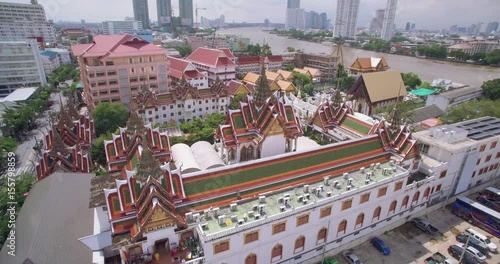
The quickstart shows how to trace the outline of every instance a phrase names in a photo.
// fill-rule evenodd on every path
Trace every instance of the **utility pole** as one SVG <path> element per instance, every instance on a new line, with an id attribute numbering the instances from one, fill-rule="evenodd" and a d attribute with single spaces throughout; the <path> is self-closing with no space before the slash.
<path id="1" fill-rule="evenodd" d="M 463 258 L 466 252 L 466 250 L 468 246 L 470 238 L 470 236 L 467 236 L 467 239 L 462 252 L 458 262 L 461 263 L 462 263 Z"/>

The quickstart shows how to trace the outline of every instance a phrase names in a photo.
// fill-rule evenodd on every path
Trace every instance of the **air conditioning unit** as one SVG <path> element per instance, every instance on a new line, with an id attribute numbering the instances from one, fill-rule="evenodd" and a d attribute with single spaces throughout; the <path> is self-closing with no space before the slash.
<path id="1" fill-rule="evenodd" d="M 200 214 L 198 213 L 196 213 L 192 215 L 194 223 L 195 222 L 199 222 L 200 218 Z"/>
<path id="2" fill-rule="evenodd" d="M 310 198 L 310 194 L 308 193 L 309 194 L 305 194 L 304 199 L 309 200 Z"/>
<path id="3" fill-rule="evenodd" d="M 289 198 L 290 196 L 290 194 L 289 193 L 285 193 L 284 196 L 285 198 Z"/>
<path id="4" fill-rule="evenodd" d="M 324 185 L 328 185 L 329 177 L 324 177 L 323 185 L 324 183 Z"/>
<path id="5" fill-rule="evenodd" d="M 244 213 L 243 218 L 244 221 L 248 221 L 248 214 L 246 213 Z M 252 211 L 252 213 L 253 213 L 253 212 Z"/>
<path id="6" fill-rule="evenodd" d="M 375 164 L 373 162 L 370 166 L 371 169 L 373 170 L 375 166 Z"/>
<path id="7" fill-rule="evenodd" d="M 243 223 L 245 222 L 244 219 L 239 219 L 238 222 L 239 225 L 245 224 Z"/>
<path id="8" fill-rule="evenodd" d="M 282 197 L 283 198 L 279 198 L 278 203 L 282 204 L 283 202 L 284 204 L 284 198 Z"/>
<path id="9" fill-rule="evenodd" d="M 260 205 L 259 208 L 259 212 L 262 216 L 265 212 L 264 209 L 265 209 L 265 205 Z"/>
<path id="10" fill-rule="evenodd" d="M 202 222 L 201 227 L 203 230 L 207 230 L 208 228 L 208 223 L 203 223 Z"/>
<path id="11" fill-rule="evenodd" d="M 298 202 L 302 202 L 303 198 L 303 196 L 297 196 L 297 198 Z"/>
<path id="12" fill-rule="evenodd" d="M 316 195 L 316 196 L 320 196 L 321 192 L 321 188 L 317 188 L 315 189 Z"/>
<path id="13" fill-rule="evenodd" d="M 331 192 L 327 192 L 327 197 L 331 197 L 333 193 L 330 191 Z"/>
<path id="14" fill-rule="evenodd" d="M 226 223 L 226 217 L 225 215 L 222 215 L 218 216 L 218 224 L 221 225 L 225 225 Z"/>
<path id="15" fill-rule="evenodd" d="M 394 160 L 390 160 L 389 162 L 390 166 L 394 166 L 395 164 Z"/>
<path id="16" fill-rule="evenodd" d="M 347 185 L 350 186 L 352 185 L 352 180 L 354 179 L 350 178 L 347 180 Z"/>
<path id="17" fill-rule="evenodd" d="M 213 211 L 211 210 L 207 210 L 209 209 L 203 211 L 203 212 L 205 216 L 205 217 L 210 218 L 213 216 Z"/>
<path id="18" fill-rule="evenodd" d="M 265 203 L 265 198 L 267 197 L 263 196 L 259 196 L 259 202 L 261 203 Z"/>
<path id="19" fill-rule="evenodd" d="M 307 204 L 308 200 L 306 199 L 304 199 L 303 202 L 304 205 Z"/>
<path id="20" fill-rule="evenodd" d="M 360 169 L 361 173 L 365 173 L 365 167 L 361 167 Z"/>
<path id="21" fill-rule="evenodd" d="M 336 187 L 340 184 L 339 183 L 338 181 L 334 181 L 333 184 L 334 187 Z"/>
<path id="22" fill-rule="evenodd" d="M 193 221 L 193 213 L 191 212 L 189 212 L 185 214 L 186 220 L 189 221 Z"/>
<path id="23" fill-rule="evenodd" d="M 258 205 L 253 205 L 253 208 L 251 208 L 255 211 L 259 210 L 258 209 Z"/>
<path id="24" fill-rule="evenodd" d="M 393 172 L 397 172 L 397 168 L 395 166 L 393 169 Z"/>
<path id="25" fill-rule="evenodd" d="M 347 179 L 349 175 L 349 173 L 343 173 L 344 180 L 345 179 Z M 363 167 L 362 169 L 364 169 Z"/>
<path id="26" fill-rule="evenodd" d="M 280 212 L 284 212 L 286 209 L 286 207 L 285 206 L 281 206 L 280 208 Z"/>
<path id="27" fill-rule="evenodd" d="M 383 171 L 383 175 L 386 175 L 388 172 L 388 168 L 384 168 Z"/>
<path id="28" fill-rule="evenodd" d="M 380 163 L 376 163 L 376 168 L 379 169 L 380 169 L 380 165 L 382 165 Z"/>
<path id="29" fill-rule="evenodd" d="M 285 196 L 283 203 L 286 207 L 289 203 L 290 198 L 286 197 Z"/>
<path id="30" fill-rule="evenodd" d="M 348 191 L 351 190 L 351 186 L 349 185 L 347 186 L 346 187 L 347 192 Z"/>
<path id="31" fill-rule="evenodd" d="M 261 215 L 259 214 L 255 214 L 255 218 L 256 220 L 260 219 Z"/>
<path id="32" fill-rule="evenodd" d="M 231 221 L 233 222 L 237 222 L 238 220 L 237 215 L 231 215 Z"/>
<path id="33" fill-rule="evenodd" d="M 365 184 L 369 184 L 370 182 L 370 180 L 368 178 L 366 181 L 365 179 Z"/>
<path id="34" fill-rule="evenodd" d="M 255 215 L 256 214 L 252 211 L 249 211 L 248 214 L 249 219 L 250 217 L 254 217 Z"/>
<path id="35" fill-rule="evenodd" d="M 321 191 L 324 191 L 324 185 L 320 185 L 317 187 L 321 189 Z"/>
<path id="36" fill-rule="evenodd" d="M 232 211 L 236 211 L 237 209 L 237 204 L 235 203 L 231 203 L 230 206 L 230 210 Z"/>
<path id="37" fill-rule="evenodd" d="M 303 188 L 303 192 L 305 193 L 309 193 L 310 189 L 310 186 L 308 185 L 304 185 Z"/>
<path id="38" fill-rule="evenodd" d="M 218 207 L 216 207 L 212 209 L 213 212 L 215 216 L 218 216 L 220 212 L 220 208 Z"/>

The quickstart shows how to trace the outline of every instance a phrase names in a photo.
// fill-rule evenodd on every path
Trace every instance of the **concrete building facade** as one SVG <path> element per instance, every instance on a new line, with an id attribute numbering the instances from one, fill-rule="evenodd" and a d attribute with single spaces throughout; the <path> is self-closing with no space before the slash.
<path id="1" fill-rule="evenodd" d="M 172 24 L 172 9 L 171 0 L 157 0 L 156 2 L 157 8 L 157 12 L 158 26 L 162 28 L 165 27 L 170 27 Z"/>
<path id="2" fill-rule="evenodd" d="M 385 11 L 383 23 L 381 33 L 381 38 L 384 40 L 389 41 L 392 37 L 394 33 L 395 25 L 394 27 L 397 6 L 398 0 L 387 0 L 387 5 Z"/>
<path id="3" fill-rule="evenodd" d="M 193 27 L 193 17 L 194 19 L 193 12 L 193 0 L 179 0 L 179 12 L 181 20 L 181 25 L 184 26 L 189 27 Z"/>
<path id="4" fill-rule="evenodd" d="M 369 31 L 373 33 L 381 33 L 383 22 L 385 14 L 385 10 L 383 9 L 379 9 L 375 11 L 375 15 L 370 22 Z"/>
<path id="5" fill-rule="evenodd" d="M 137 21 L 141 21 L 142 23 L 143 28 L 148 29 L 150 28 L 150 20 L 148 6 L 148 1 L 146 0 L 133 0 L 133 5 L 134 19 Z"/>
<path id="6" fill-rule="evenodd" d="M 102 24 L 103 34 L 106 35 L 113 35 L 120 34 L 124 32 L 136 31 L 140 31 L 143 30 L 143 25 L 141 21 L 103 21 Z"/>
<path id="7" fill-rule="evenodd" d="M 356 28 L 357 18 L 359 11 L 359 6 L 360 0 L 338 0 L 337 5 L 336 17 L 334 24 L 334 36 L 341 37 L 351 37 L 355 36 L 356 32 Z"/>

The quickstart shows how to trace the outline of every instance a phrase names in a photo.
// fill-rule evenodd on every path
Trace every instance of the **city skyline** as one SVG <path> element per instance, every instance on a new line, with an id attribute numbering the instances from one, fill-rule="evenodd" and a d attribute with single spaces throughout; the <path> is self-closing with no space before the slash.
<path id="1" fill-rule="evenodd" d="M 500 20 L 494 11 L 500 8 L 500 2 L 493 0 L 480 0 L 472 2 L 466 1 L 458 5 L 452 0 L 435 1 L 431 0 L 422 0 L 417 3 L 407 0 L 400 0 L 396 13 L 396 24 L 398 28 L 404 28 L 406 22 L 410 20 L 417 24 L 420 29 L 446 29 L 455 24 L 468 26 L 482 21 L 486 23 Z M 287 8 L 287 0 L 257 0 L 249 2 L 238 0 L 229 3 L 224 0 L 217 0 L 209 2 L 198 0 L 193 0 L 193 6 L 209 8 L 205 11 L 199 11 L 199 17 L 216 18 L 224 14 L 228 23 L 234 22 L 262 22 L 267 17 L 271 23 L 285 23 L 286 12 L 281 11 Z M 87 22 L 100 22 L 108 20 L 122 20 L 128 16 L 133 16 L 132 1 L 106 0 L 108 1 L 88 0 L 84 2 L 72 1 L 66 1 L 60 4 L 39 3 L 45 6 L 48 19 L 77 22 L 84 18 Z M 367 27 L 373 17 L 375 10 L 385 8 L 387 0 L 364 0 L 360 4 L 357 27 Z M 303 9 L 326 13 L 334 21 L 336 10 L 336 1 L 311 0 L 300 4 Z M 148 0 L 150 14 L 157 14 L 156 0 Z M 179 16 L 179 1 L 171 1 L 175 16 Z M 454 14 L 467 12 L 468 16 L 444 16 L 441 14 Z M 15 3 L 29 3 L 29 0 L 6 0 Z M 156 15 L 150 16 L 152 20 L 157 20 Z"/>

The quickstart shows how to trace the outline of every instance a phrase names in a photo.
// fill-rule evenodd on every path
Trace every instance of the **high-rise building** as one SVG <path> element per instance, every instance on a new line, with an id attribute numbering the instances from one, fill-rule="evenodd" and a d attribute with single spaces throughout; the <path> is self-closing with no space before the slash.
<path id="1" fill-rule="evenodd" d="M 180 12 L 181 24 L 183 26 L 192 27 L 193 25 L 193 0 L 179 0 L 179 8 Z"/>
<path id="2" fill-rule="evenodd" d="M 414 30 L 416 26 L 416 25 L 417 24 L 413 23 L 412 22 L 410 30 Z"/>
<path id="3" fill-rule="evenodd" d="M 382 28 L 385 12 L 385 10 L 383 9 L 380 9 L 376 10 L 374 18 L 372 18 L 369 28 L 369 31 L 375 33 L 380 33 Z"/>
<path id="4" fill-rule="evenodd" d="M 300 0 L 288 0 L 287 7 L 287 8 L 292 9 L 296 9 L 300 8 Z"/>
<path id="5" fill-rule="evenodd" d="M 321 23 L 321 27 L 319 28 L 323 29 L 327 29 L 328 27 L 328 18 L 326 13 L 321 13 L 320 15 Z"/>
<path id="6" fill-rule="evenodd" d="M 408 31 L 411 29 L 411 24 L 412 23 L 408 22 L 406 24 L 405 30 Z"/>
<path id="7" fill-rule="evenodd" d="M 0 41 L 0 97 L 4 97 L 13 92 L 16 88 L 38 86 L 47 84 L 42 60 L 38 49 L 38 45 L 36 39 L 27 39 L 20 41 Z"/>
<path id="8" fill-rule="evenodd" d="M 452 25 L 450 28 L 450 32 L 453 33 L 459 32 L 458 31 L 458 26 L 456 25 Z"/>
<path id="9" fill-rule="evenodd" d="M 114 35 L 119 34 L 124 32 L 137 31 L 141 30 L 143 29 L 142 22 L 140 21 L 104 21 L 103 23 L 102 21 L 103 33 L 105 35 Z"/>
<path id="10" fill-rule="evenodd" d="M 486 28 L 486 33 L 488 34 L 492 34 L 490 33 L 498 31 L 499 23 L 497 22 L 492 22 L 488 23 L 488 24 Z"/>
<path id="11" fill-rule="evenodd" d="M 5 39 L 15 39 L 38 38 L 43 39 L 43 42 L 56 43 L 55 30 L 52 22 L 47 21 L 45 12 L 43 6 L 38 4 L 37 1 L 31 1 L 31 4 L 24 4 L 0 2 L 0 36 Z"/>
<path id="12" fill-rule="evenodd" d="M 383 23 L 381 34 L 382 39 L 387 41 L 391 39 L 393 35 L 394 31 L 394 25 L 398 0 L 388 0 L 387 3 L 386 10 Z"/>
<path id="13" fill-rule="evenodd" d="M 163 27 L 167 27 L 171 26 L 172 11 L 171 4 L 171 0 L 157 0 L 157 10 L 158 22 L 158 26 Z"/>
<path id="14" fill-rule="evenodd" d="M 134 19 L 142 22 L 143 28 L 147 29 L 150 28 L 150 22 L 148 6 L 148 1 L 146 0 L 133 0 Z"/>
<path id="15" fill-rule="evenodd" d="M 334 27 L 334 36 L 351 37 L 355 36 L 355 33 L 360 0 L 338 0 L 337 5 L 337 10 Z"/>

